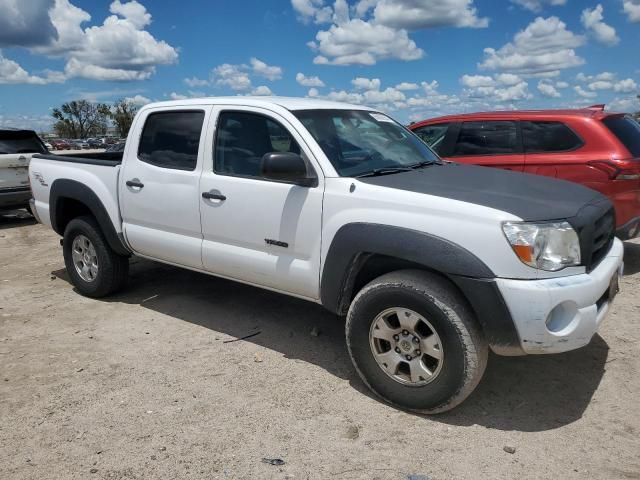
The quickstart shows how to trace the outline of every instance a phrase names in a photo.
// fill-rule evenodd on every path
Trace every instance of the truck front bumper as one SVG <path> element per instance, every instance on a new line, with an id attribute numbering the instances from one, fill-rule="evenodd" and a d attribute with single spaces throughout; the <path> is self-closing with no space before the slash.
<path id="1" fill-rule="evenodd" d="M 579 348 L 588 344 L 607 314 L 618 287 L 618 280 L 623 270 L 623 243 L 616 238 L 608 254 L 592 272 L 578 275 L 539 280 L 517 280 L 497 278 L 496 282 L 516 328 L 522 350 L 529 354 L 559 353 Z"/>

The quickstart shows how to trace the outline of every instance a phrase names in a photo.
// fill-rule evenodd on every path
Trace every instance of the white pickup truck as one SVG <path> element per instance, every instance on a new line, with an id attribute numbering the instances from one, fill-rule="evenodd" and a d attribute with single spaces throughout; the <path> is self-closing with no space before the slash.
<path id="1" fill-rule="evenodd" d="M 134 255 L 254 285 L 314 302 L 346 319 L 346 340 L 349 353 L 362 380 L 384 400 L 406 409 L 428 413 L 447 411 L 463 401 L 481 380 L 490 348 L 500 355 L 558 353 L 587 345 L 606 315 L 617 290 L 623 263 L 623 244 L 614 237 L 614 211 L 607 197 L 579 185 L 537 176 L 441 161 L 419 138 L 386 115 L 370 108 L 308 99 L 235 97 L 181 100 L 144 106 L 135 118 L 123 153 L 80 158 L 36 154 L 29 165 L 36 217 L 63 236 L 64 259 L 69 276 L 80 293 L 93 297 L 106 296 L 126 284 L 129 256 Z M 501 141 L 482 137 L 468 141 Z"/>

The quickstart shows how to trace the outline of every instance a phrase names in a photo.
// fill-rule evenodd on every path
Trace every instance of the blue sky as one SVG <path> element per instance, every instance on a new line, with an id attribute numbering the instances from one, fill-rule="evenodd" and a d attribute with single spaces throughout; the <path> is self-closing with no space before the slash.
<path id="1" fill-rule="evenodd" d="M 0 0 L 0 124 L 47 129 L 51 109 L 68 100 L 80 98 L 106 102 L 125 97 L 139 103 L 180 97 L 246 94 L 273 94 L 291 96 L 311 96 L 371 105 L 386 111 L 404 122 L 455 112 L 494 109 L 574 107 L 606 102 L 612 109 L 630 111 L 640 110 L 636 95 L 640 94 L 640 0 L 350 0 L 232 0 L 133 1 L 59 0 Z"/>

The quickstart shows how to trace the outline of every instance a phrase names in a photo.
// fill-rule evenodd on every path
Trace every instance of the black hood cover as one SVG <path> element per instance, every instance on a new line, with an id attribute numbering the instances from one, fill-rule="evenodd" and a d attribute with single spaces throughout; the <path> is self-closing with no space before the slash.
<path id="1" fill-rule="evenodd" d="M 577 216 L 586 205 L 593 204 L 610 207 L 608 199 L 599 193 L 576 183 L 532 174 L 527 174 L 494 168 L 450 163 L 445 163 L 411 171 L 358 179 L 368 184 L 437 196 L 489 207 L 516 215 L 525 221 L 542 221 L 568 219 Z"/>

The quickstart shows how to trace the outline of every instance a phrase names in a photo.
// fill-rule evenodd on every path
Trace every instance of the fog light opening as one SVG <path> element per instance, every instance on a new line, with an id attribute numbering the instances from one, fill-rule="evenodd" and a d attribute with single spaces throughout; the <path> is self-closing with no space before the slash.
<path id="1" fill-rule="evenodd" d="M 547 330 L 555 334 L 560 334 L 564 330 L 569 329 L 574 321 L 576 321 L 579 314 L 577 306 L 574 302 L 567 301 L 556 306 L 549 314 L 546 321 Z"/>

